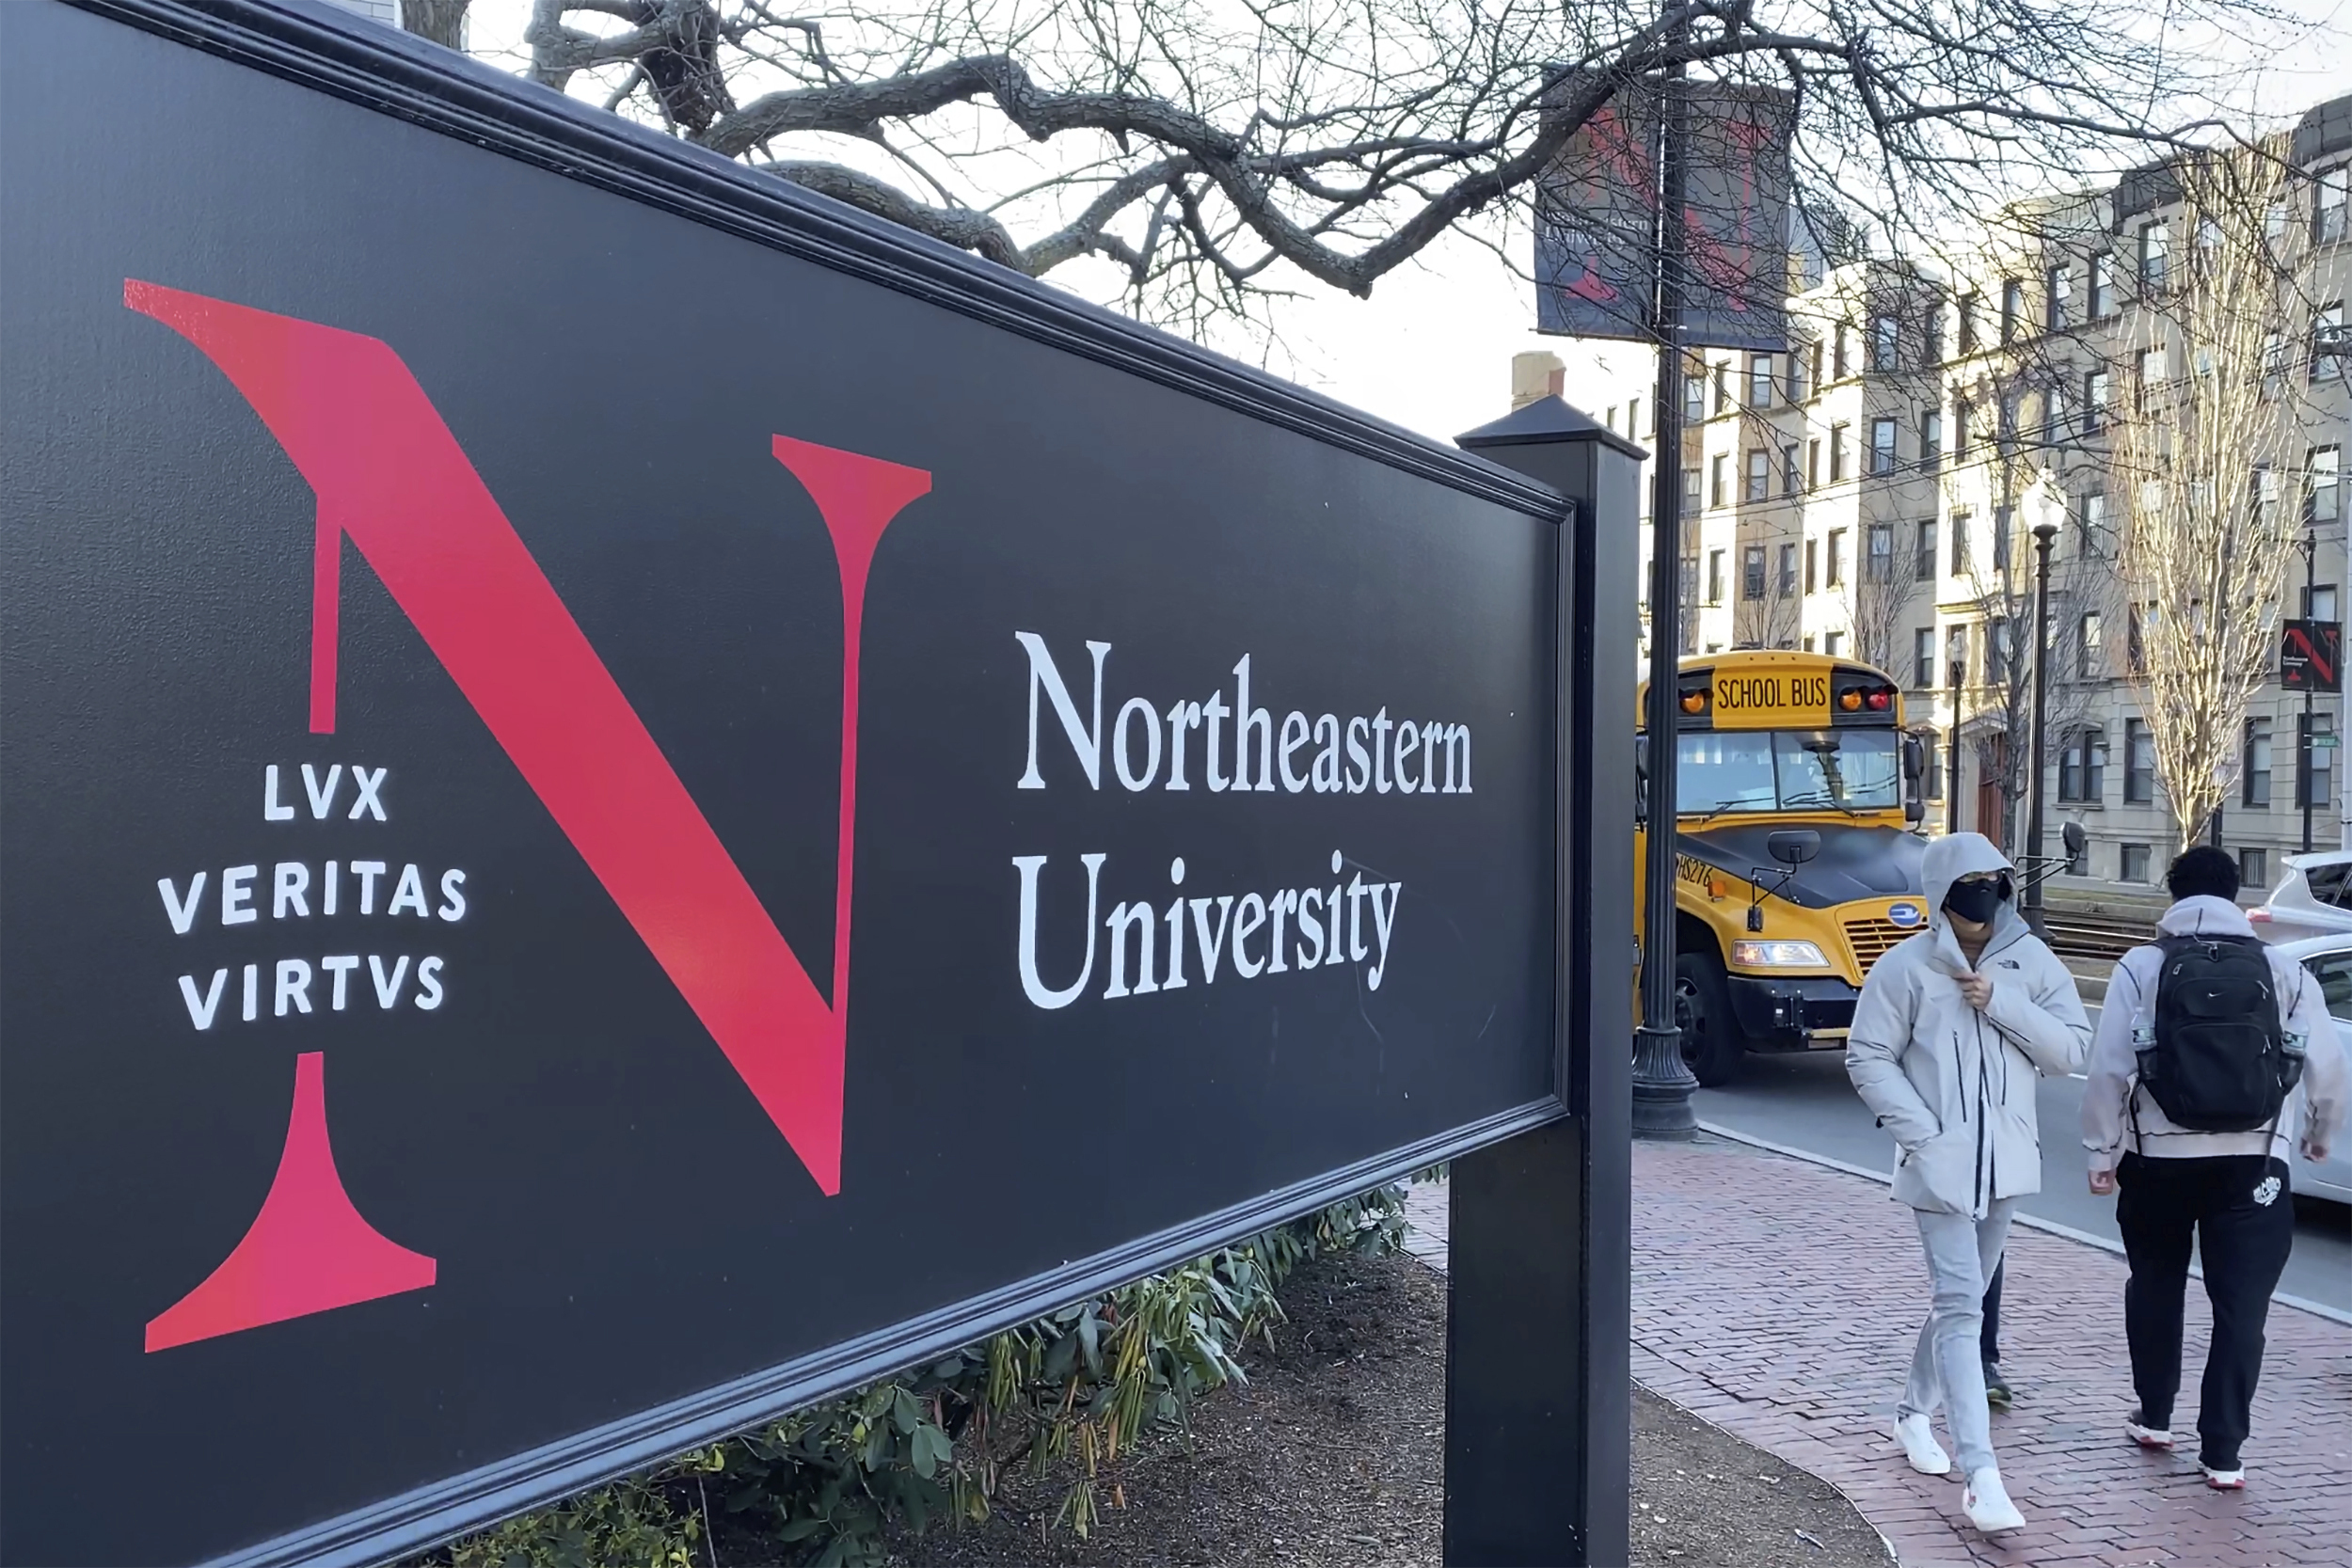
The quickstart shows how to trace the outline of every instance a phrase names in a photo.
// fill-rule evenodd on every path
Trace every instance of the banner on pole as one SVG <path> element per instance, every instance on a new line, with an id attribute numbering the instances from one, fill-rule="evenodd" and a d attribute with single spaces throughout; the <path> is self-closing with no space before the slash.
<path id="1" fill-rule="evenodd" d="M 1683 339 L 1688 343 L 1767 352 L 1786 350 L 1794 97 L 1784 89 L 1717 83 L 1678 83 L 1688 104 Z M 1569 336 L 1650 340 L 1651 282 L 1656 265 L 1659 121 L 1665 83 L 1653 79 L 1623 85 L 1575 135 L 1536 190 L 1535 255 L 1538 331 Z"/>

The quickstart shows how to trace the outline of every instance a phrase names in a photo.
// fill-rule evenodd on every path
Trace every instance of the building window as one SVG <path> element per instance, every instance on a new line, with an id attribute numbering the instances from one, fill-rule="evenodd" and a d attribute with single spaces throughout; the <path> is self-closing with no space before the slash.
<path id="1" fill-rule="evenodd" d="M 1775 384 L 1774 356 L 1768 354 L 1759 354 L 1751 356 L 1749 400 L 1753 408 L 1769 409 L 1773 405 Z"/>
<path id="2" fill-rule="evenodd" d="M 2155 778 L 2155 756 L 2153 737 L 2145 721 L 2138 719 L 2126 720 L 2126 770 L 2122 799 L 2129 803 L 2148 803 L 2153 802 Z"/>
<path id="3" fill-rule="evenodd" d="M 2024 293 L 2024 284 L 2021 280 L 2010 279 L 2003 283 L 2000 309 L 2000 341 L 2005 344 L 2013 342 L 2017 338 L 2022 322 Z"/>
<path id="4" fill-rule="evenodd" d="M 2116 313 L 2116 298 L 2113 278 L 2113 256 L 2107 253 L 2099 253 L 2090 258 L 2089 271 L 2089 313 L 2092 320 L 2105 320 Z"/>
<path id="5" fill-rule="evenodd" d="M 1806 485 L 1808 489 L 1817 489 L 1821 482 L 1821 441 L 1818 438 L 1810 438 L 1807 443 Z"/>
<path id="6" fill-rule="evenodd" d="M 1924 321 L 1924 351 L 1928 364 L 1939 364 L 1947 357 L 1945 341 L 1946 325 L 1944 306 L 1940 298 L 1930 306 Z"/>
<path id="7" fill-rule="evenodd" d="M 2084 375 L 2084 407 L 2082 424 L 2084 435 L 2096 434 L 2106 427 L 2111 394 L 2111 377 L 2106 369 L 2094 369 Z"/>
<path id="8" fill-rule="evenodd" d="M 1844 562 L 1846 532 L 1845 529 L 1834 529 L 1827 533 L 1827 548 L 1826 581 L 1828 586 L 1834 588 L 1840 586 L 1844 580 Z"/>
<path id="9" fill-rule="evenodd" d="M 1729 411 L 1731 404 L 1729 383 L 1730 361 L 1716 361 L 1713 367 L 1712 375 L 1714 412 L 1719 414 Z"/>
<path id="10" fill-rule="evenodd" d="M 1694 467 L 1683 469 L 1682 500 L 1682 515 L 1686 517 L 1693 515 L 1699 511 L 1701 504 L 1701 470 Z"/>
<path id="11" fill-rule="evenodd" d="M 1874 523 L 1867 526 L 1866 536 L 1867 553 L 1865 569 L 1870 581 L 1880 583 L 1891 582 L 1894 577 L 1895 528 L 1894 523 Z"/>
<path id="12" fill-rule="evenodd" d="M 2144 610 L 2142 605 L 2136 603 L 2128 607 L 2126 657 L 2128 671 L 2135 675 L 2144 674 L 2146 668 L 2146 650 L 2143 625 Z"/>
<path id="13" fill-rule="evenodd" d="M 2150 879 L 2151 847 L 2146 844 L 2127 844 L 2120 846 L 2120 880 L 2129 883 L 2147 883 Z"/>
<path id="14" fill-rule="evenodd" d="M 2007 573 L 2011 567 L 2013 525 L 2010 507 L 2005 505 L 1994 508 L 1993 519 L 1994 569 L 1997 573 Z"/>
<path id="15" fill-rule="evenodd" d="M 1842 656 L 1843 650 L 1844 632 L 1831 631 L 1823 635 L 1823 653 L 1828 657 L 1835 657 Z"/>
<path id="16" fill-rule="evenodd" d="M 2272 762 L 2272 721 L 2259 718 L 2246 721 L 2242 765 L 2242 804 L 2249 807 L 2266 807 L 2270 804 Z"/>
<path id="17" fill-rule="evenodd" d="M 1971 514 L 1963 509 L 1953 512 L 1950 545 L 1949 572 L 1953 577 L 1966 577 L 1969 572 L 1969 536 Z"/>
<path id="18" fill-rule="evenodd" d="M 1767 449 L 1757 448 L 1749 451 L 1746 457 L 1746 481 L 1745 499 L 1752 502 L 1760 502 L 1769 499 L 1771 486 L 1771 454 Z"/>
<path id="19" fill-rule="evenodd" d="M 1942 446 L 1942 413 L 1938 410 L 1929 410 L 1922 413 L 1920 424 L 1920 462 L 1923 468 L 1931 472 L 1939 468 Z"/>
<path id="20" fill-rule="evenodd" d="M 2342 478 L 2340 470 L 2340 448 L 2333 446 L 2314 448 L 2309 454 L 2307 476 L 2306 518 L 2314 524 L 2337 521 L 2342 515 Z"/>
<path id="21" fill-rule="evenodd" d="M 1967 682 L 1970 667 L 1970 633 L 1966 624 L 1955 624 L 1947 630 L 1945 679 L 1955 686 Z"/>
<path id="22" fill-rule="evenodd" d="M 1709 506 L 1719 508 L 1727 504 L 1729 498 L 1728 476 L 1728 454 L 1716 454 L 1710 461 Z"/>
<path id="23" fill-rule="evenodd" d="M 1724 596 L 1724 550 L 1718 549 L 1709 552 L 1708 559 L 1708 604 L 1721 604 Z"/>
<path id="24" fill-rule="evenodd" d="M 1974 353 L 1977 347 L 1976 317 L 1975 312 L 1976 297 L 1973 293 L 1962 295 L 1958 303 L 1958 344 L 1960 356 L 1964 356 Z"/>
<path id="25" fill-rule="evenodd" d="M 1924 744 L 1925 765 L 1922 794 L 1927 800 L 1940 800 L 1943 797 L 1943 777 L 1945 748 L 1942 737 L 1936 731 L 1930 729 L 1921 733 L 1920 737 Z"/>
<path id="26" fill-rule="evenodd" d="M 1836 327 L 1834 336 L 1833 376 L 1835 380 L 1845 380 L 1850 372 L 1850 356 L 1849 352 L 1850 325 L 1840 322 Z"/>
<path id="27" fill-rule="evenodd" d="M 2092 558 L 2104 558 L 2108 552 L 2106 498 L 2103 490 L 2093 490 L 2085 493 L 2081 499 L 2081 554 Z"/>
<path id="28" fill-rule="evenodd" d="M 1795 496 L 1801 493 L 1803 477 L 1799 455 L 1800 447 L 1794 442 L 1782 446 L 1783 475 L 1783 494 L 1788 496 Z"/>
<path id="29" fill-rule="evenodd" d="M 1744 546 L 1742 553 L 1742 598 L 1749 601 L 1760 601 L 1766 595 L 1766 549 L 1762 545 Z"/>
<path id="30" fill-rule="evenodd" d="M 1807 634 L 1803 640 L 1802 647 L 1804 652 L 1810 654 L 1816 652 L 1816 637 Z"/>
<path id="31" fill-rule="evenodd" d="M 2352 369 L 2347 369 L 2346 355 L 2352 353 L 2352 339 L 2345 336 L 2345 309 L 2344 301 L 2338 299 L 2314 312 L 2310 358 L 2310 379 L 2314 383 L 2325 380 L 2342 381 L 2352 375 Z"/>
<path id="32" fill-rule="evenodd" d="M 1804 543 L 1804 592 L 1809 595 L 1818 590 L 1818 541 L 1808 538 Z"/>
<path id="33" fill-rule="evenodd" d="M 2242 847 L 2238 855 L 2242 888 L 2250 891 L 2266 891 L 2269 885 L 2267 863 L 2267 849 L 2260 847 Z"/>
<path id="34" fill-rule="evenodd" d="M 2104 678 L 2103 626 L 2099 611 L 2087 611 L 2081 617 L 2077 627 L 2076 670 L 2077 679 L 2087 681 Z"/>
<path id="35" fill-rule="evenodd" d="M 1641 406 L 1641 400 L 1637 398 L 1628 403 L 1627 409 L 1627 433 L 1629 439 L 1633 436 L 1638 420 L 1638 411 Z M 1645 434 L 1651 438 L 1655 437 L 1655 407 L 1653 404 L 1651 421 Z"/>
<path id="36" fill-rule="evenodd" d="M 1846 469 L 1846 439 L 1849 427 L 1843 423 L 1833 424 L 1830 434 L 1830 482 L 1835 483 L 1844 480 Z"/>
<path id="37" fill-rule="evenodd" d="M 2301 597 L 2304 618 L 2328 622 L 2337 621 L 2338 594 L 2334 584 L 2316 584 L 2303 591 Z"/>
<path id="38" fill-rule="evenodd" d="M 1886 374 L 1899 369 L 1899 330 L 1898 319 L 1891 315 L 1881 315 L 1873 318 L 1870 325 L 1871 343 L 1871 370 Z"/>
<path id="39" fill-rule="evenodd" d="M 1915 628 L 1914 635 L 1914 687 L 1924 689 L 1932 688 L 1936 683 L 1934 664 L 1934 632 L 1932 627 Z"/>
<path id="40" fill-rule="evenodd" d="M 2058 799 L 2065 802 L 2093 804 L 2101 802 L 2104 795 L 2104 771 L 2106 764 L 2106 742 L 2103 729 L 2089 725 L 2069 734 L 2060 754 Z"/>
<path id="41" fill-rule="evenodd" d="M 1704 366 L 1692 367 L 1685 376 L 1683 391 L 1683 415 L 1686 424 L 1696 424 L 1705 419 L 1706 387 Z"/>
<path id="42" fill-rule="evenodd" d="M 1605 422 L 1612 433 L 1615 433 L 1617 428 L 1617 405 L 1613 404 L 1608 406 Z"/>
<path id="43" fill-rule="evenodd" d="M 1823 365 L 1824 350 L 1823 345 L 1818 339 L 1810 345 L 1808 354 L 1809 371 L 1806 380 L 1805 395 L 1817 395 L 1823 382 Z M 1792 390 L 1792 398 L 1797 395 Z"/>
<path id="44" fill-rule="evenodd" d="M 2047 269 L 2045 275 L 2045 325 L 2048 330 L 2057 332 L 2066 328 L 2069 303 L 2071 298 L 2071 271 L 2065 264 L 2058 264 Z"/>
<path id="45" fill-rule="evenodd" d="M 2352 211 L 2352 163 L 2320 172 L 2316 179 L 2313 234 L 2316 243 L 2324 244 L 2341 241 L 2347 237 L 2347 213 Z"/>
<path id="46" fill-rule="evenodd" d="M 2157 219 L 2142 226 L 2138 233 L 2137 277 L 2143 293 L 2160 293 L 2166 285 L 2169 262 L 2169 223 Z"/>
<path id="47" fill-rule="evenodd" d="M 1779 545 L 1778 570 L 1778 596 L 1785 598 L 1792 596 L 1797 592 L 1798 582 L 1797 546 L 1791 542 Z"/>
<path id="48" fill-rule="evenodd" d="M 2068 438 L 2065 383 L 2054 381 L 2044 388 L 2042 399 L 2042 420 L 2041 440 L 2046 446 L 2057 445 Z"/>
<path id="49" fill-rule="evenodd" d="M 1986 624 L 1986 680 L 1988 685 L 2002 686 L 2009 680 L 2011 668 L 2012 622 L 2007 616 L 1993 617 Z"/>
<path id="50" fill-rule="evenodd" d="M 1934 518 L 1925 518 L 1917 522 L 1914 577 L 1915 581 L 1931 582 L 1936 578 L 1937 523 Z"/>
<path id="51" fill-rule="evenodd" d="M 2019 395 L 2012 391 L 2004 393 L 1998 399 L 1996 404 L 1996 440 L 1998 451 L 2005 455 L 2014 451 L 2019 428 L 2018 410 Z"/>
<path id="52" fill-rule="evenodd" d="M 1955 459 L 1964 460 L 1970 451 L 1971 435 L 1971 407 L 1965 401 L 1955 404 L 1952 449 Z"/>
<path id="53" fill-rule="evenodd" d="M 1870 472 L 1880 475 L 1891 474 L 1895 470 L 1897 455 L 1896 434 L 1897 421 L 1890 418 L 1873 420 L 1871 430 Z"/>

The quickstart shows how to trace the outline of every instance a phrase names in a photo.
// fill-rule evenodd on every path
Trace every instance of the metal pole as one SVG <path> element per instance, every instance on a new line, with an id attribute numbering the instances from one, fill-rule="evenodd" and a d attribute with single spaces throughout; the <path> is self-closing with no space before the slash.
<path id="1" fill-rule="evenodd" d="M 2303 705 L 2298 733 L 2297 762 L 2298 791 L 2301 796 L 2301 850 L 2308 855 L 2313 848 L 2312 732 L 2313 698 L 2312 688 L 2306 683 L 2303 691 Z M 2313 616 L 2316 541 L 2315 529 L 2307 527 L 2306 536 L 2301 546 L 2306 561 L 2306 582 L 2302 614 L 2308 620 Z"/>
<path id="2" fill-rule="evenodd" d="M 1677 827 L 1677 746 L 1683 365 L 1681 277 L 1686 185 L 1687 103 L 1679 89 L 1683 68 L 1677 64 L 1653 84 L 1660 96 L 1660 176 L 1652 321 L 1659 349 L 1652 507 L 1653 545 L 1649 676 L 1645 722 L 1649 739 L 1642 975 L 1642 1023 L 1636 1032 L 1631 1091 L 1631 1125 L 1634 1137 L 1687 1139 L 1696 1135 L 1692 1096 L 1698 1085 L 1682 1055 L 1677 1006 L 1677 919 L 1675 864 Z"/>
<path id="3" fill-rule="evenodd" d="M 1961 704 L 1965 667 L 1963 659 L 1953 659 L 1948 666 L 1951 717 L 1948 750 L 1947 834 L 1960 832 L 1960 797 L 1962 771 Z"/>
<path id="4" fill-rule="evenodd" d="M 2050 555 L 2058 530 L 2055 524 L 2044 520 L 2033 529 L 2037 553 L 2036 650 L 2030 760 L 2031 791 L 2026 847 L 2028 868 L 2025 915 L 2036 936 L 2046 936 L 2042 883 L 2043 879 L 2046 697 L 2049 648 L 2048 625 Z"/>

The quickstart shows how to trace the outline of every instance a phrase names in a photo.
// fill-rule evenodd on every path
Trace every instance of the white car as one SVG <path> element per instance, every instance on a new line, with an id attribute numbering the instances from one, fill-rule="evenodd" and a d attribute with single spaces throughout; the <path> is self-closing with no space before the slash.
<path id="1" fill-rule="evenodd" d="M 2278 944 L 2281 953 L 2298 959 L 2318 981 L 2346 1051 L 2352 1051 L 2352 930 Z M 2297 1148 L 2293 1157 L 2291 1190 L 2352 1205 L 2352 1128 L 2340 1129 L 2325 1162 L 2312 1162 Z"/>
<path id="2" fill-rule="evenodd" d="M 2283 863 L 2289 870 L 2266 902 L 2248 911 L 2248 917 L 2265 942 L 2283 943 L 2327 934 L 2352 934 L 2352 850 L 2333 850 L 2287 857 Z"/>

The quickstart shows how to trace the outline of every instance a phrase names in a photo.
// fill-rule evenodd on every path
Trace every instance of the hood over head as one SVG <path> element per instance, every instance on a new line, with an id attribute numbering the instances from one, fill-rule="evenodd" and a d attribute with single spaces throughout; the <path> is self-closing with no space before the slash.
<path id="1" fill-rule="evenodd" d="M 2000 871 L 2016 872 L 2013 863 L 1982 834 L 1972 832 L 1950 833 L 1928 842 L 1921 863 L 1921 875 L 1931 928 L 1939 932 L 1949 928 L 1949 920 L 1942 905 L 1953 883 L 1967 876 Z M 2016 913 L 2013 897 L 1994 922 L 1996 932 L 2022 917 Z"/>
<path id="2" fill-rule="evenodd" d="M 2159 928 L 2165 935 L 2202 935 L 2250 937 L 2256 935 L 2244 911 L 2233 901 L 2213 895 L 2199 895 L 2179 900 L 2169 907 L 2158 920 Z"/>

